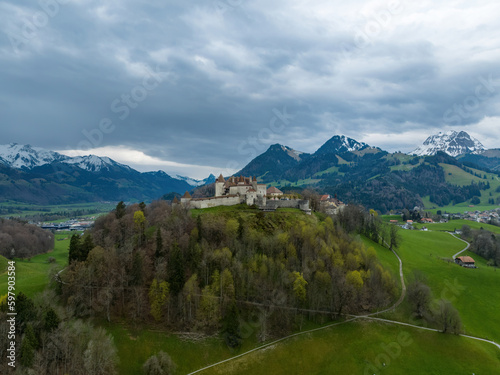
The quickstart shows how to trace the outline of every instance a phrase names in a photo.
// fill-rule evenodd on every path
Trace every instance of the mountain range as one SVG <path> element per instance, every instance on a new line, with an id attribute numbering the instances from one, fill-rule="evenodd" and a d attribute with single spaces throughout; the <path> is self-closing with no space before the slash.
<path id="1" fill-rule="evenodd" d="M 425 140 L 423 144 L 410 153 L 419 156 L 434 155 L 439 151 L 444 152 L 451 156 L 456 157 L 465 154 L 479 154 L 487 149 L 477 140 L 464 131 L 457 132 L 452 130 L 444 133 L 441 132 L 436 135 L 432 135 Z"/>
<path id="2" fill-rule="evenodd" d="M 167 192 L 183 192 L 199 185 L 216 181 L 213 175 L 201 181 L 183 177 L 174 178 L 162 171 L 141 173 L 128 166 L 117 162 L 107 157 L 99 157 L 94 155 L 71 157 L 36 147 L 12 143 L 0 146 L 0 196 L 2 200 L 13 200 L 27 203 L 50 204 L 70 203 L 96 201 L 114 201 L 125 200 L 149 201 L 160 197 Z"/>
<path id="3" fill-rule="evenodd" d="M 342 135 L 335 135 L 312 154 L 299 151 L 287 146 L 275 144 L 247 164 L 238 174 L 257 177 L 262 182 L 285 189 L 298 190 L 309 187 L 325 193 L 336 194 L 345 201 L 360 203 L 383 211 L 422 205 L 424 200 L 438 206 L 468 201 L 475 197 L 483 199 L 481 189 L 490 189 L 477 176 L 498 170 L 500 165 L 500 150 L 485 150 L 481 143 L 463 131 L 452 131 L 431 136 L 419 147 L 409 154 L 396 153 L 392 154 L 378 148 Z M 109 158 L 92 155 L 79 157 L 72 157 L 26 145 L 11 144 L 0 146 L 0 196 L 2 200 L 13 200 L 31 203 L 55 204 L 68 202 L 133 200 L 146 201 L 156 199 L 167 193 L 188 191 L 209 192 L 204 186 L 216 181 L 213 174 L 202 181 L 179 175 L 171 176 L 162 171 L 142 173 Z M 450 177 L 459 168 L 464 175 L 458 184 Z M 493 200 L 498 192 L 488 192 Z"/>

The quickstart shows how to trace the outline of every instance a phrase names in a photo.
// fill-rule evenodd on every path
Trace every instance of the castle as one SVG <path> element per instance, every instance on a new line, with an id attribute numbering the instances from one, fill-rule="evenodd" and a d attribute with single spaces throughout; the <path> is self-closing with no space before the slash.
<path id="1" fill-rule="evenodd" d="M 199 209 L 220 206 L 230 206 L 240 204 L 255 205 L 263 210 L 270 211 L 274 211 L 278 208 L 297 208 L 309 214 L 311 213 L 308 200 L 289 199 L 278 199 L 284 195 L 279 189 L 272 187 L 266 190 L 266 185 L 258 183 L 256 177 L 246 177 L 242 176 L 238 177 L 232 176 L 226 179 L 221 174 L 217 179 L 215 183 L 215 192 L 214 197 L 202 198 L 192 198 L 188 191 L 182 197 L 180 203 L 191 208 Z"/>
<path id="2" fill-rule="evenodd" d="M 238 177 L 232 176 L 225 180 L 221 173 L 215 183 L 215 196 L 207 198 L 192 198 L 187 191 L 181 199 L 181 203 L 188 204 L 192 208 L 203 208 L 214 207 L 223 205 L 228 206 L 245 203 L 249 205 L 256 205 L 261 208 L 266 207 L 266 197 L 267 193 L 266 184 L 258 184 L 256 177 Z"/>

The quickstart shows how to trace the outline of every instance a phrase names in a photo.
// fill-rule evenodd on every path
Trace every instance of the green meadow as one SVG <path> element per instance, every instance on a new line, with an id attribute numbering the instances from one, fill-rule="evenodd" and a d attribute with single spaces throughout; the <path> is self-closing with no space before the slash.
<path id="1" fill-rule="evenodd" d="M 15 217 L 24 218 L 32 215 L 45 214 L 66 213 L 71 217 L 75 212 L 83 210 L 92 210 L 98 213 L 103 213 L 108 212 L 115 208 L 116 203 L 102 202 L 80 203 L 55 205 L 47 205 L 29 204 L 13 201 L 4 201 L 0 203 L 0 211 L 4 212 L 0 217 Z M 97 214 L 82 215 L 81 217 L 93 216 Z"/>
<path id="2" fill-rule="evenodd" d="M 445 299 L 450 300 L 460 313 L 465 333 L 475 336 L 492 339 L 500 343 L 500 321 L 497 316 L 500 309 L 500 270 L 486 265 L 486 260 L 469 251 L 463 254 L 472 256 L 476 260 L 477 269 L 471 269 L 463 268 L 449 261 L 455 253 L 465 248 L 466 244 L 445 232 L 430 232 L 401 230 L 402 243 L 398 251 L 403 261 L 403 269 L 407 285 L 411 280 L 412 271 L 417 270 L 424 274 L 432 291 L 434 300 Z M 411 314 L 407 303 L 403 303 L 395 312 L 389 313 L 387 317 L 411 323 Z"/>
<path id="3" fill-rule="evenodd" d="M 69 238 L 72 234 L 68 233 L 56 234 L 55 246 L 53 250 L 47 253 L 38 255 L 28 259 L 15 259 L 16 264 L 16 294 L 22 292 L 28 296 L 32 296 L 37 293 L 43 291 L 47 286 L 49 282 L 49 274 L 52 268 L 62 269 L 67 265 L 68 259 Z M 7 294 L 7 279 L 6 264 L 7 260 L 3 257 L 0 257 L 0 296 Z M 55 260 L 52 264 L 47 260 L 52 256 Z"/>
<path id="4" fill-rule="evenodd" d="M 500 357 L 498 351 L 494 346 L 480 342 L 474 342 L 461 337 L 380 323 L 360 320 L 295 337 L 199 373 L 208 375 L 223 374 L 375 374 L 405 374 L 409 375 L 434 374 L 492 374 L 497 372 L 500 365 Z"/>
<path id="5" fill-rule="evenodd" d="M 435 333 L 414 328 L 360 319 L 287 339 L 228 362 L 203 371 L 201 374 L 303 374 L 307 373 L 322 374 L 423 374 L 456 374 L 461 373 L 492 374 L 500 368 L 500 351 L 490 344 L 448 334 Z M 444 298 L 451 300 L 460 313 L 466 333 L 500 341 L 500 321 L 495 317 L 500 308 L 500 272 L 486 265 L 485 260 L 468 253 L 475 258 L 479 268 L 471 270 L 460 267 L 441 258 L 448 258 L 465 247 L 464 243 L 444 232 L 401 231 L 402 244 L 398 252 L 402 258 L 406 284 L 410 281 L 412 271 L 416 269 L 422 272 L 427 278 L 435 299 Z M 122 360 L 120 374 L 136 374 L 147 358 L 160 350 L 168 352 L 177 364 L 179 374 L 185 374 L 245 352 L 259 346 L 253 334 L 244 340 L 242 348 L 232 353 L 218 337 L 211 337 L 195 341 L 183 339 L 179 336 L 153 330 L 133 328 L 118 324 L 103 323 L 114 336 Z M 373 247 L 383 265 L 391 270 L 399 285 L 399 264 L 395 256 L 388 249 L 365 238 L 360 237 L 367 247 Z M 410 305 L 406 299 L 395 312 L 385 313 L 382 317 L 412 323 Z M 402 334 L 410 343 L 405 346 L 400 344 Z M 394 348 L 392 355 L 383 348 Z"/>
<path id="6" fill-rule="evenodd" d="M 479 229 L 483 228 L 483 229 L 491 231 L 491 232 L 500 234 L 500 227 L 488 224 L 480 223 L 473 221 L 461 219 L 457 220 L 451 220 L 446 223 L 417 224 L 419 223 L 414 224 L 414 227 L 419 228 L 426 226 L 429 230 L 434 231 L 449 231 L 454 232 L 455 230 L 459 230 L 465 225 L 466 225 L 474 229 Z"/>
<path id="7" fill-rule="evenodd" d="M 391 324 L 359 319 L 294 337 L 273 344 L 231 361 L 203 371 L 199 374 L 378 374 L 494 374 L 500 367 L 500 351 L 490 344 L 448 334 L 444 334 Z M 474 228 L 486 225 L 467 221 L 456 220 L 445 224 L 432 224 L 432 232 L 400 230 L 401 243 L 398 253 L 402 257 L 406 284 L 410 281 L 413 270 L 418 270 L 425 275 L 435 299 L 449 299 L 459 311 L 466 333 L 500 342 L 500 321 L 497 317 L 500 306 L 500 270 L 486 266 L 485 260 L 469 252 L 465 252 L 476 260 L 478 269 L 465 269 L 447 261 L 454 254 L 464 248 L 465 244 L 444 231 L 467 224 Z M 138 374 L 147 358 L 161 350 L 168 352 L 178 367 L 177 374 L 186 374 L 261 346 L 256 339 L 257 328 L 246 333 L 242 348 L 231 352 L 219 336 L 196 337 L 158 330 L 154 327 L 135 326 L 118 322 L 97 321 L 112 334 L 120 357 L 119 374 Z M 48 285 L 48 275 L 52 267 L 63 268 L 67 263 L 70 233 L 56 234 L 55 248 L 51 252 L 33 257 L 29 260 L 16 260 L 17 292 L 22 291 L 30 296 L 43 290 Z M 392 272 L 400 291 L 399 264 L 393 253 L 386 248 L 363 237 L 358 238 L 368 247 L 373 247 L 381 263 Z M 413 323 L 409 303 L 405 300 L 395 311 L 382 314 L 384 318 Z M 6 260 L 0 256 L 0 295 L 5 294 L 7 285 Z M 229 208 L 213 208 L 213 213 L 231 214 Z M 309 322 L 304 329 L 316 328 L 320 326 Z M 48 263 L 48 257 L 55 257 L 54 264 Z M 487 226 L 499 233 L 500 228 Z"/>

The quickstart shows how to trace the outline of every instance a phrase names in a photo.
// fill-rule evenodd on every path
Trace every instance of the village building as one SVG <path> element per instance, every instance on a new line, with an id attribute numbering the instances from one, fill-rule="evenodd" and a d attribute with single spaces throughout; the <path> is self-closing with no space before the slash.
<path id="1" fill-rule="evenodd" d="M 339 209 L 343 209 L 344 206 L 345 208 L 345 204 L 336 197 L 338 196 L 331 197 L 331 195 L 326 194 L 324 195 L 320 195 L 319 198 L 321 207 L 325 210 L 326 213 L 331 214 L 335 214 L 337 213 Z"/>
<path id="2" fill-rule="evenodd" d="M 468 256 L 460 256 L 462 257 L 457 257 L 455 260 L 456 263 L 463 267 L 470 268 L 476 268 L 474 259 L 472 257 Z"/>
<path id="3" fill-rule="evenodd" d="M 277 188 L 273 186 L 267 189 L 267 196 L 271 198 L 279 198 L 283 196 L 283 192 Z"/>

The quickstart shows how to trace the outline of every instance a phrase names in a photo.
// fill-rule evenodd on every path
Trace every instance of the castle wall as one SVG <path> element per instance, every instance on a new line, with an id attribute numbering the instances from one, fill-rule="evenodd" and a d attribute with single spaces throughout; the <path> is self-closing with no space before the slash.
<path id="1" fill-rule="evenodd" d="M 274 210 L 278 208 L 296 208 L 300 209 L 304 211 L 310 211 L 309 202 L 308 200 L 304 200 L 292 199 L 290 200 L 267 200 L 266 207 L 264 208 Z"/>
<path id="2" fill-rule="evenodd" d="M 230 206 L 239 204 L 244 203 L 244 197 L 238 197 L 240 196 L 232 197 L 227 197 L 223 197 L 195 200 L 191 200 L 189 203 L 191 208 L 197 208 L 197 209 L 214 207 L 219 206 Z"/>

